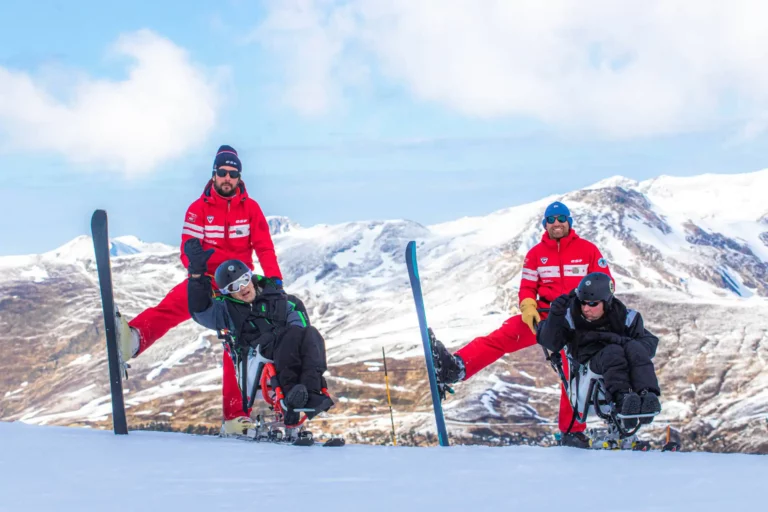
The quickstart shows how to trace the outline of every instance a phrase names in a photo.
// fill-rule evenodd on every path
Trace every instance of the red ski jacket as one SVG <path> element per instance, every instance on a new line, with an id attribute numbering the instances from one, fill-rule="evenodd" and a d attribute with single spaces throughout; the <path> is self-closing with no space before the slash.
<path id="1" fill-rule="evenodd" d="M 213 187 L 213 182 L 209 181 L 200 198 L 190 205 L 186 213 L 181 240 L 181 260 L 186 268 L 189 263 L 183 249 L 185 242 L 192 237 L 200 238 L 204 250 L 214 248 L 215 252 L 208 261 L 208 273 L 213 274 L 220 263 L 229 259 L 237 259 L 243 261 L 252 271 L 254 267 L 252 254 L 254 249 L 265 276 L 282 278 L 271 237 L 269 226 L 261 209 L 257 202 L 249 197 L 242 181 L 238 184 L 236 195 L 227 198 L 220 196 Z"/>
<path id="2" fill-rule="evenodd" d="M 608 264 L 594 244 L 580 237 L 572 228 L 568 235 L 559 240 L 552 240 L 545 231 L 540 242 L 529 250 L 524 261 L 519 292 L 519 301 L 529 298 L 538 299 L 540 307 L 546 307 L 560 295 L 569 293 L 576 288 L 586 274 L 594 272 L 603 272 L 612 277 Z"/>

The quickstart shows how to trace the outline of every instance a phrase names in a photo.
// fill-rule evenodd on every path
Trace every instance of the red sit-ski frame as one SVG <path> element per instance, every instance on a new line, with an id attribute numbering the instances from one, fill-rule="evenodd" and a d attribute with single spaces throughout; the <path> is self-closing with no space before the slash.
<path id="1" fill-rule="evenodd" d="M 260 380 L 260 384 L 262 395 L 265 401 L 273 410 L 277 414 L 280 421 L 284 419 L 284 412 L 282 401 L 285 397 L 283 391 L 279 385 L 272 388 L 269 384 L 273 377 L 276 377 L 276 370 L 273 363 L 266 363 L 263 368 Z M 302 415 L 298 423 L 294 425 L 285 425 L 289 428 L 294 428 L 303 424 L 307 420 L 307 415 Z"/>
<path id="2" fill-rule="evenodd" d="M 284 412 L 282 401 L 285 397 L 280 385 L 273 387 L 269 384 L 276 375 L 276 370 L 274 364 L 270 362 L 264 364 L 260 379 L 260 386 L 263 398 L 266 402 L 278 416 L 281 421 L 284 419 Z M 293 425 L 285 425 L 289 428 L 294 428 L 303 424 L 307 419 L 306 414 L 303 414 L 299 422 Z M 326 387 L 320 391 L 326 396 L 330 396 Z"/>

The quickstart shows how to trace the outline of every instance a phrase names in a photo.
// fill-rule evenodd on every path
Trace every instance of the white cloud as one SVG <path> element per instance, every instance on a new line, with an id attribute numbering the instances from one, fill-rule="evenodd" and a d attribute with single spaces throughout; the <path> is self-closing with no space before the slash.
<path id="1" fill-rule="evenodd" d="M 648 136 L 711 128 L 736 120 L 743 122 L 746 135 L 763 126 L 768 108 L 768 34 L 764 21 L 768 16 L 768 3 L 754 0 L 711 1 L 653 0 L 638 2 L 551 0 L 544 2 L 515 2 L 508 0 L 376 0 L 337 3 L 326 0 L 283 0 L 273 2 L 263 23 L 255 30 L 255 39 L 274 51 L 285 67 L 285 100 L 305 114 L 323 114 L 339 107 L 345 92 L 360 86 L 361 68 L 378 73 L 391 83 L 403 86 L 418 100 L 442 105 L 465 115 L 482 117 L 525 116 L 572 131 L 592 130 L 610 137 Z"/>
<path id="2" fill-rule="evenodd" d="M 303 0 L 278 2 L 263 24 L 246 38 L 246 42 L 259 42 L 283 60 L 286 82 L 281 94 L 286 102 L 303 114 L 312 115 L 326 113 L 339 99 L 337 89 L 343 76 L 335 65 L 342 62 L 348 69 L 353 64 L 342 57 L 345 39 L 355 36 L 349 31 L 353 28 L 347 19 L 346 9 L 335 10 L 329 14 L 325 13 L 324 2 L 315 2 Z"/>
<path id="3" fill-rule="evenodd" d="M 148 30 L 122 35 L 109 51 L 115 57 L 128 57 L 133 61 L 123 80 L 108 80 L 86 77 L 74 72 L 68 77 L 60 77 L 62 83 L 66 82 L 70 92 L 66 99 L 57 98 L 49 86 L 49 80 L 0 67 L 0 131 L 5 132 L 2 150 L 11 152 L 24 150 L 59 153 L 74 163 L 136 175 L 148 172 L 203 142 L 214 126 L 217 110 L 221 103 L 218 79 L 191 61 L 184 49 Z"/>

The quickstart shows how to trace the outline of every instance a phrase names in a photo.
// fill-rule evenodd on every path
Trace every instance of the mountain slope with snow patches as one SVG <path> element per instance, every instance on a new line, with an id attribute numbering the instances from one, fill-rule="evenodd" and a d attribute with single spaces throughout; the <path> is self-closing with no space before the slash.
<path id="1" fill-rule="evenodd" d="M 380 361 L 382 346 L 398 368 L 395 376 L 404 391 L 394 394 L 402 430 L 431 431 L 420 340 L 403 257 L 407 241 L 416 239 L 428 317 L 439 338 L 453 349 L 494 329 L 516 311 L 523 256 L 542 237 L 541 218 L 545 205 L 557 198 L 570 206 L 579 235 L 595 242 L 611 265 L 620 297 L 643 313 L 650 328 L 662 338 L 656 363 L 662 386 L 664 412 L 659 420 L 681 427 L 693 445 L 710 450 L 768 451 L 768 372 L 766 368 L 768 320 L 768 205 L 761 203 L 768 170 L 748 174 L 681 178 L 661 177 L 640 183 L 618 176 L 579 190 L 480 216 L 427 226 L 407 220 L 372 221 L 302 227 L 281 216 L 268 218 L 287 289 L 303 298 L 314 323 L 326 337 L 332 387 L 342 399 L 329 421 L 337 431 L 385 431 L 388 427 L 380 388 L 383 376 L 362 363 Z M 103 422 L 108 416 L 108 394 L 99 303 L 90 237 L 82 237 L 46 254 L 0 258 L 0 342 L 12 348 L 0 364 L 0 418 L 62 424 Z M 214 334 L 188 321 L 173 330 L 133 363 L 126 396 L 130 416 L 149 421 L 216 423 L 219 412 L 217 388 L 221 348 Z M 449 424 L 457 434 L 485 429 L 497 434 L 521 428 L 534 437 L 549 431 L 556 412 L 556 378 L 534 347 L 505 358 L 456 388 L 458 393 L 445 403 Z M 175 247 L 122 237 L 113 240 L 113 271 L 118 305 L 130 318 L 155 303 L 186 276 Z M 31 383 L 18 392 L 21 381 Z"/>

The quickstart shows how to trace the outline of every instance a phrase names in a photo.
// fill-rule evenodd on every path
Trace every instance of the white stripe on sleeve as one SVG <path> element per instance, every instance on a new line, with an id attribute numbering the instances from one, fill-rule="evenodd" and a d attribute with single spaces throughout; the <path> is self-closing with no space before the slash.
<path id="1" fill-rule="evenodd" d="M 198 225 L 187 222 L 184 222 L 183 227 L 191 230 L 200 232 L 201 234 L 203 231 L 203 227 Z"/>
<path id="2" fill-rule="evenodd" d="M 201 239 L 202 239 L 204 234 L 196 232 L 186 228 L 182 230 L 182 234 L 186 234 Z"/>

